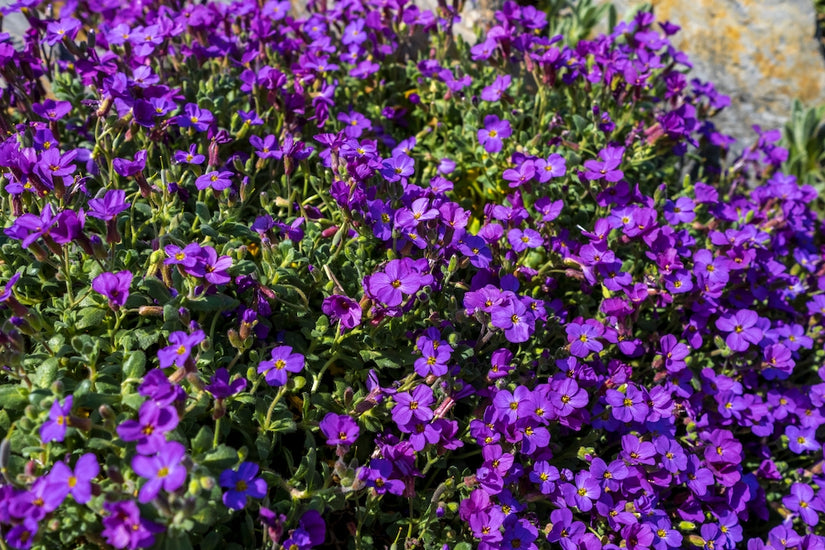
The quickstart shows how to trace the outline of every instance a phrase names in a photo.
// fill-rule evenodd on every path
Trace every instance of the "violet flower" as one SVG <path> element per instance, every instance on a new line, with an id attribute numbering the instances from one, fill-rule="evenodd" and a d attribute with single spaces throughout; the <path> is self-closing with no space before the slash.
<path id="1" fill-rule="evenodd" d="M 106 297 L 110 306 L 113 310 L 117 310 L 124 305 L 129 296 L 129 289 L 132 281 L 133 275 L 130 271 L 125 270 L 117 273 L 104 272 L 97 276 L 92 282 L 92 289 Z"/>
<path id="2" fill-rule="evenodd" d="M 204 174 L 198 177 L 195 182 L 197 189 L 201 190 L 210 188 L 216 191 L 221 191 L 231 186 L 233 173 L 229 171 L 213 171 Z"/>
<path id="3" fill-rule="evenodd" d="M 57 461 L 49 475 L 50 482 L 63 487 L 67 493 L 72 495 L 77 503 L 84 504 L 90 500 L 92 496 L 92 481 L 99 473 L 99 465 L 96 456 L 92 453 L 86 453 L 77 460 L 74 470 L 70 469 L 63 461 Z"/>
<path id="4" fill-rule="evenodd" d="M 164 531 L 164 527 L 148 520 L 141 518 L 139 508 L 133 500 L 113 501 L 104 502 L 103 507 L 107 513 L 102 520 L 104 529 L 101 534 L 111 546 L 118 549 L 125 548 L 134 549 L 152 546 L 155 541 L 154 535 Z"/>
<path id="5" fill-rule="evenodd" d="M 492 84 L 484 88 L 480 94 L 480 98 L 485 101 L 495 102 L 501 99 L 502 96 L 510 85 L 512 80 L 510 75 L 499 75 Z"/>
<path id="6" fill-rule="evenodd" d="M 209 110 L 200 108 L 197 104 L 191 103 L 187 103 L 184 108 L 183 113 L 174 118 L 177 125 L 183 128 L 193 128 L 197 131 L 201 132 L 207 130 L 214 120 L 214 116 Z"/>
<path id="7" fill-rule="evenodd" d="M 241 392 L 247 387 L 247 380 L 243 378 L 237 378 L 230 383 L 229 374 L 226 368 L 220 367 L 210 379 L 210 383 L 204 387 L 215 399 L 222 400 Z"/>
<path id="8" fill-rule="evenodd" d="M 65 437 L 66 429 L 69 424 L 69 420 L 74 397 L 70 395 L 64 399 L 62 406 L 57 398 L 52 404 L 49 415 L 49 419 L 40 427 L 40 435 L 42 443 L 48 443 L 52 441 L 62 442 Z"/>
<path id="9" fill-rule="evenodd" d="M 171 344 L 158 351 L 159 364 L 160 368 L 166 368 L 174 365 L 181 368 L 184 367 L 191 354 L 193 348 L 205 340 L 205 333 L 201 330 L 197 330 L 190 334 L 182 331 L 176 331 L 170 334 L 168 339 Z"/>
<path id="10" fill-rule="evenodd" d="M 304 356 L 298 353 L 293 353 L 293 348 L 289 346 L 278 346 L 271 351 L 271 360 L 262 361 L 257 368 L 258 374 L 265 374 L 266 382 L 271 385 L 277 387 L 287 384 L 287 372 L 296 373 L 303 371 L 305 361 Z"/>
<path id="11" fill-rule="evenodd" d="M 142 503 L 147 503 L 154 499 L 161 489 L 171 493 L 181 487 L 186 479 L 188 469 L 182 464 L 182 460 L 186 453 L 184 445 L 175 441 L 169 441 L 162 445 L 156 454 L 151 456 L 143 455 L 134 456 L 131 462 L 132 468 L 138 475 L 148 480 L 140 490 L 138 500 Z"/>
<path id="12" fill-rule="evenodd" d="M 732 315 L 728 314 L 721 317 L 716 321 L 716 326 L 720 331 L 728 333 L 725 343 L 731 350 L 739 352 L 746 351 L 750 344 L 758 344 L 763 336 L 763 331 L 756 325 L 760 318 L 754 310 L 742 309 Z"/>
<path id="13" fill-rule="evenodd" d="M 486 115 L 484 121 L 484 128 L 478 130 L 477 135 L 479 142 L 489 154 L 496 153 L 502 150 L 503 146 L 503 140 L 512 135 L 512 128 L 508 120 L 501 120 L 495 115 Z"/>
<path id="14" fill-rule="evenodd" d="M 219 480 L 219 485 L 227 490 L 223 495 L 222 500 L 225 506 L 234 510 L 239 510 L 244 508 L 248 497 L 259 499 L 265 497 L 267 492 L 267 483 L 261 478 L 256 477 L 259 470 L 258 464 L 250 462 L 241 462 L 236 470 L 228 469 L 223 471 L 220 475 Z"/>
<path id="15" fill-rule="evenodd" d="M 621 164 L 624 151 L 624 147 L 607 146 L 598 153 L 602 161 L 588 160 L 584 162 L 585 172 L 585 177 L 591 180 L 598 180 L 603 178 L 609 182 L 616 182 L 622 179 L 625 174 L 618 168 Z"/>
<path id="16" fill-rule="evenodd" d="M 149 399 L 141 405 L 137 420 L 125 420 L 117 428 L 117 434 L 124 441 L 138 441 L 137 452 L 152 452 L 165 441 L 164 434 L 178 426 L 179 418 L 175 409 L 170 406 L 161 406 Z M 158 445 L 158 437 L 162 443 Z"/>
<path id="17" fill-rule="evenodd" d="M 349 415 L 339 415 L 331 412 L 326 414 L 318 426 L 327 438 L 326 444 L 331 446 L 344 445 L 351 445 L 357 440 L 360 430 L 356 422 Z"/>
<path id="18" fill-rule="evenodd" d="M 340 329 L 342 333 L 346 330 L 353 329 L 361 323 L 362 312 L 361 308 L 357 302 L 346 296 L 336 294 L 325 298 L 322 304 L 322 312 L 332 320 L 340 323 Z"/>

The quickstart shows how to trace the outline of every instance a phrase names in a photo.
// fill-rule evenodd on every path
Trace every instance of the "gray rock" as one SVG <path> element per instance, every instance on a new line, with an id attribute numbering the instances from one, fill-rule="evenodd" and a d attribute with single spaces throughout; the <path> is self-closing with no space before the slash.
<path id="1" fill-rule="evenodd" d="M 713 83 L 720 92 L 730 96 L 732 104 L 714 119 L 721 131 L 731 134 L 738 140 L 733 149 L 739 150 L 752 144 L 755 138 L 752 127 L 756 123 L 764 129 L 780 128 L 788 118 L 793 100 L 797 97 L 807 107 L 825 103 L 825 65 L 816 36 L 816 18 L 811 0 L 653 0 L 656 20 L 669 20 L 683 29 L 671 39 L 674 46 L 686 52 L 695 66 L 690 75 Z M 637 0 L 613 0 L 620 17 L 643 3 Z"/>

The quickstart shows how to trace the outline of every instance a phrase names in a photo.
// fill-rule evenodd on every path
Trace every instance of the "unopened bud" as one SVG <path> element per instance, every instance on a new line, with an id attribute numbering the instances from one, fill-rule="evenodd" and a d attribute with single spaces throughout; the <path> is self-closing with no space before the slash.
<path id="1" fill-rule="evenodd" d="M 111 407 L 107 404 L 103 404 L 99 407 L 98 411 L 101 416 L 103 420 L 114 420 L 116 417 L 114 412 Z"/>
<path id="2" fill-rule="evenodd" d="M 118 468 L 114 466 L 110 466 L 107 470 L 107 477 L 115 483 L 120 484 L 124 483 L 124 479 Z"/>
<path id="3" fill-rule="evenodd" d="M 159 317 L 163 315 L 163 306 L 140 306 L 138 310 L 139 315 L 145 317 Z"/>
<path id="4" fill-rule="evenodd" d="M 194 372 L 190 372 L 192 373 L 187 374 L 186 378 L 192 386 L 200 391 L 204 391 L 204 385 L 198 374 Z"/>

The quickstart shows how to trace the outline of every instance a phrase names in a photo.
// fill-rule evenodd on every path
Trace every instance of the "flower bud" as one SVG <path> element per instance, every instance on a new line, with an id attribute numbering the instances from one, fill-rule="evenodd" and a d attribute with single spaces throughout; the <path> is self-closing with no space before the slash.
<path id="1" fill-rule="evenodd" d="M 117 467 L 113 466 L 109 466 L 107 470 L 107 477 L 112 481 L 117 484 L 121 484 L 125 481 L 120 471 Z"/>
<path id="2" fill-rule="evenodd" d="M 140 306 L 138 310 L 139 315 L 143 317 L 159 317 L 163 315 L 163 306 Z"/>
<path id="3" fill-rule="evenodd" d="M 204 385 L 198 374 L 195 372 L 191 372 L 187 374 L 186 378 L 192 386 L 200 391 L 204 391 Z"/>

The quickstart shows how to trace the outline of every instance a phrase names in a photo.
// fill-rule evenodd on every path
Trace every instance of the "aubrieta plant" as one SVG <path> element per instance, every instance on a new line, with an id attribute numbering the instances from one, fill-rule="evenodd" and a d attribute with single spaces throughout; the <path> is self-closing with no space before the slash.
<path id="1" fill-rule="evenodd" d="M 825 422 L 825 226 L 812 207 L 817 193 L 780 170 L 787 157 L 776 131 L 764 131 L 737 157 L 709 118 L 729 102 L 709 84 L 689 78 L 690 60 L 669 42 L 679 28 L 644 11 L 588 40 L 599 11 L 586 2 L 552 2 L 547 11 L 507 1 L 473 46 L 451 32 L 462 2 L 440 2 L 436 14 L 401 0 L 310 1 L 299 17 L 284 0 L 217 3 L 20 0 L 3 12 L 24 14 L 31 26 L 20 41 L 0 33 L 0 226 L 0 549 L 55 548 L 399 548 L 456 549 L 812 549 L 825 547 L 821 425 Z"/>

